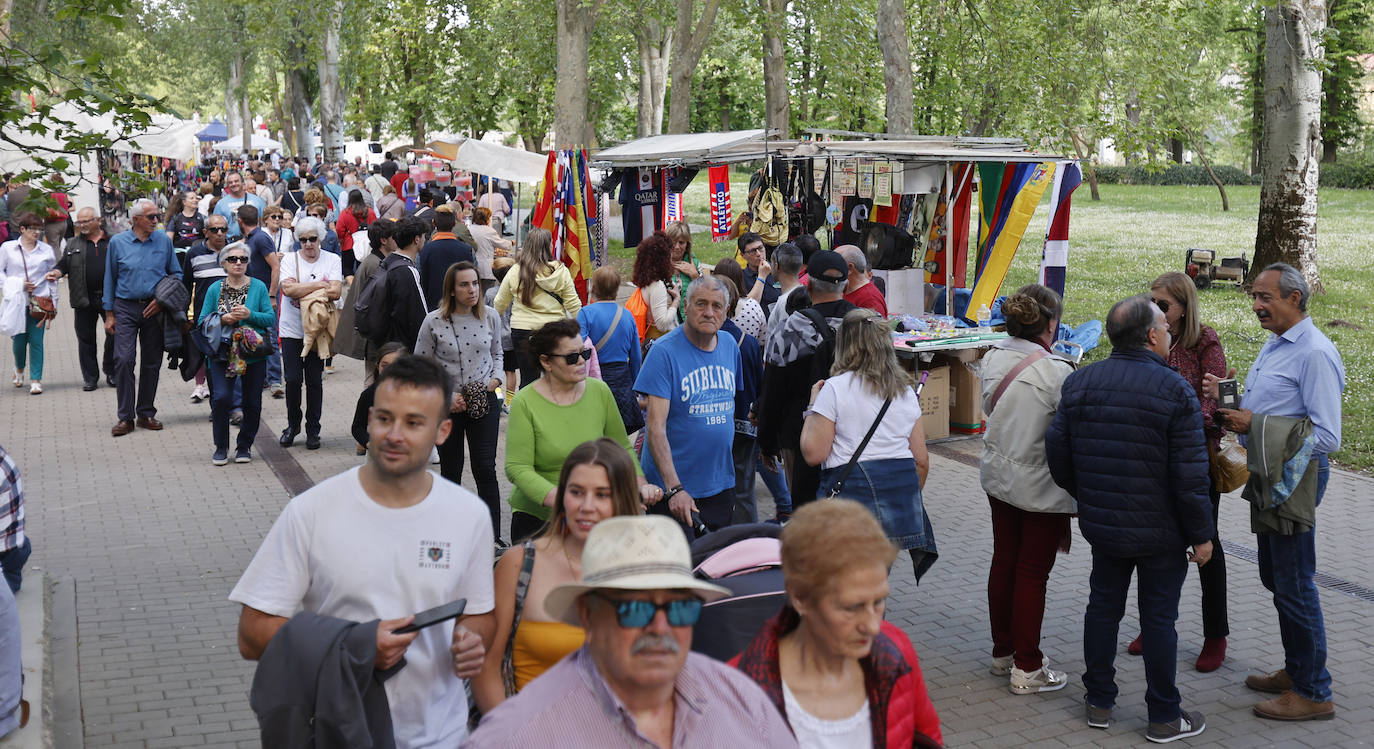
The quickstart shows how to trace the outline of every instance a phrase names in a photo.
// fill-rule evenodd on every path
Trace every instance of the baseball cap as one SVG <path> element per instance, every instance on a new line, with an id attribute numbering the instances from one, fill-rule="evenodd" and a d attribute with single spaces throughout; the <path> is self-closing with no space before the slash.
<path id="1" fill-rule="evenodd" d="M 848 276 L 848 264 L 839 253 L 829 250 L 822 250 L 814 253 L 807 265 L 807 275 L 822 281 L 834 283 L 846 280 Z"/>

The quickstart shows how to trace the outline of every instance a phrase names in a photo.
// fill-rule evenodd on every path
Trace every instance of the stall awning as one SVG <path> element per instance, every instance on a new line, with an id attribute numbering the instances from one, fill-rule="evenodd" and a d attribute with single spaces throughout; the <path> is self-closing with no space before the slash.
<path id="1" fill-rule="evenodd" d="M 696 165 L 754 160 L 766 157 L 768 153 L 778 154 L 789 151 L 797 145 L 797 141 L 772 139 L 765 139 L 766 131 L 761 129 L 739 131 L 660 135 L 642 138 L 598 152 L 591 157 L 594 166 L 614 168 L 673 165 L 679 164 Z"/>
<path id="2" fill-rule="evenodd" d="M 992 144 L 968 143 L 955 139 L 923 139 L 906 141 L 888 140 L 848 141 L 823 141 L 807 144 L 815 148 L 815 155 L 842 158 L 862 158 L 887 159 L 909 163 L 982 162 L 1040 162 L 1065 160 L 1065 156 L 1041 153 L 1008 146 L 1002 143 Z"/>
<path id="3" fill-rule="evenodd" d="M 197 140 L 208 142 L 219 142 L 227 140 L 228 136 L 227 130 L 225 124 L 215 118 L 211 123 L 196 133 Z"/>
<path id="4" fill-rule="evenodd" d="M 543 180 L 548 156 L 498 144 L 469 139 L 457 145 L 455 156 L 451 160 L 456 168 L 501 179 L 532 184 Z"/>
<path id="5" fill-rule="evenodd" d="M 269 137 L 253 132 L 251 136 L 251 144 L 250 149 L 256 151 L 265 151 L 281 148 L 281 143 Z M 242 149 L 242 132 L 231 134 L 226 141 L 218 143 L 212 147 L 218 151 L 237 151 Z"/>

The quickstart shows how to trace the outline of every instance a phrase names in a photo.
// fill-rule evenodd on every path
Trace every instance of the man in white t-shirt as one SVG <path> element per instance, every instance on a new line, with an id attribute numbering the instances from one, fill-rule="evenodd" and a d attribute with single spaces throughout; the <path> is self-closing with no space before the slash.
<path id="1" fill-rule="evenodd" d="M 332 302 L 341 297 L 343 276 L 340 255 L 320 250 L 326 231 L 323 221 L 307 216 L 298 224 L 300 251 L 283 253 L 279 266 L 281 299 L 279 311 L 279 331 L 283 356 L 283 370 L 286 392 L 288 424 L 278 442 L 283 447 L 290 447 L 302 429 L 302 386 L 305 394 L 305 419 L 306 449 L 315 450 L 321 446 L 321 423 L 325 359 L 313 344 L 309 350 L 305 349 L 306 332 L 302 314 L 304 305 L 319 304 L 322 296 L 331 315 L 334 309 Z M 317 329 L 309 338 L 318 340 Z M 314 315 L 313 320 L 329 320 Z"/>
<path id="2" fill-rule="evenodd" d="M 427 470 L 430 450 L 449 436 L 452 383 L 440 364 L 424 357 L 404 356 L 380 375 L 368 421 L 371 449 L 366 464 L 330 478 L 288 502 L 229 598 L 243 605 L 238 631 L 239 650 L 246 659 L 258 660 L 279 628 L 301 610 L 362 623 L 377 619 L 376 669 L 387 670 L 405 659 L 405 667 L 385 682 L 397 748 L 456 747 L 466 739 L 468 710 L 463 681 L 478 674 L 495 628 L 493 584 L 493 538 L 485 504 L 472 493 Z M 410 634 L 394 634 L 417 613 L 461 598 L 467 599 L 465 613 L 455 624 L 446 621 Z"/>

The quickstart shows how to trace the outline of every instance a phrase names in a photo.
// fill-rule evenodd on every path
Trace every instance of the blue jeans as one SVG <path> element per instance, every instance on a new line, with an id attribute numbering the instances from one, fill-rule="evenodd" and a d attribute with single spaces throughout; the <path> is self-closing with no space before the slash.
<path id="1" fill-rule="evenodd" d="M 266 368 L 265 360 L 247 364 L 245 374 L 232 380 L 241 382 L 243 419 L 240 425 L 236 445 L 239 450 L 251 450 L 260 424 L 262 389 Z M 234 383 L 227 377 L 224 362 L 209 361 L 206 369 L 212 383 L 211 391 L 212 431 L 216 449 L 227 449 L 229 440 L 229 421 Z"/>
<path id="2" fill-rule="evenodd" d="M 0 569 L 3 569 L 3 575 L 8 586 L 12 592 L 17 593 L 21 589 L 23 567 L 30 555 L 32 550 L 30 538 L 26 535 L 23 545 L 0 553 Z"/>
<path id="3" fill-rule="evenodd" d="M 776 470 L 770 470 L 763 466 L 760 449 L 755 444 L 754 459 L 757 474 L 761 477 L 774 499 L 775 513 L 785 513 L 790 514 L 792 510 L 792 500 L 789 488 L 780 461 Z"/>
<path id="4" fill-rule="evenodd" d="M 1314 577 L 1316 569 L 1315 556 L 1315 529 L 1292 535 L 1262 534 L 1257 536 L 1259 573 L 1263 587 L 1272 592 L 1285 656 L 1285 670 L 1293 681 L 1293 691 L 1310 700 L 1323 702 L 1332 700 L 1331 677 L 1326 667 L 1327 647 L 1323 616 Z M 1321 502 L 1329 477 L 1329 466 L 1327 455 L 1317 455 L 1317 503 Z"/>
<path id="5" fill-rule="evenodd" d="M 281 350 L 279 345 L 273 354 L 266 359 L 266 377 L 265 382 L 270 385 L 284 383 L 283 374 L 283 366 Z"/>
<path id="6" fill-rule="evenodd" d="M 1175 629 L 1180 595 L 1188 564 L 1184 548 L 1162 554 L 1138 558 L 1113 557 L 1094 551 L 1090 583 L 1090 596 L 1084 620 L 1083 646 L 1085 667 L 1082 679 L 1088 703 L 1105 709 L 1114 706 L 1118 692 L 1114 677 L 1119 624 L 1124 613 L 1132 571 L 1137 572 L 1138 604 L 1147 688 L 1146 699 L 1150 723 L 1166 723 L 1180 718 L 1180 695 L 1175 685 L 1177 634 Z"/>
<path id="7" fill-rule="evenodd" d="M 886 534 L 898 548 L 909 550 L 917 582 L 938 558 L 935 535 L 927 514 L 924 510 L 918 472 L 914 458 L 892 459 L 860 460 L 848 474 L 839 496 L 857 501 L 866 506 L 880 522 Z M 821 470 L 818 497 L 829 497 L 845 466 Z"/>

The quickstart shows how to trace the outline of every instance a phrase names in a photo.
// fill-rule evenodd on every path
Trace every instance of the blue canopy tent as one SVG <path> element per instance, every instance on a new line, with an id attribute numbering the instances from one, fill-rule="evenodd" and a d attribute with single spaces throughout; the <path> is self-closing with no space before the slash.
<path id="1" fill-rule="evenodd" d="M 196 134 L 198 140 L 204 142 L 221 142 L 227 140 L 228 136 L 226 125 L 216 118 L 208 125 Z"/>

